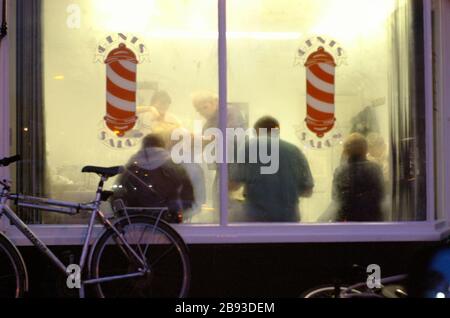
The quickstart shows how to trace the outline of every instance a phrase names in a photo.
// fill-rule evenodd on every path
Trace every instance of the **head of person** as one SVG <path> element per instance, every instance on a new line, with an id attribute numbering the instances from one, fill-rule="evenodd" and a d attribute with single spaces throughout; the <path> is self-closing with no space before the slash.
<path id="1" fill-rule="evenodd" d="M 166 146 L 163 136 L 162 136 L 159 134 L 150 134 L 146 136 L 145 136 L 142 141 L 142 149 L 153 148 L 165 148 Z"/>
<path id="2" fill-rule="evenodd" d="M 156 91 L 152 97 L 151 102 L 151 106 L 155 107 L 157 109 L 160 114 L 164 115 L 167 112 L 172 102 L 170 95 L 165 91 L 161 90 L 160 91 Z"/>
<path id="3" fill-rule="evenodd" d="M 367 159 L 368 149 L 368 143 L 365 137 L 358 133 L 354 133 L 347 138 L 344 143 L 344 154 L 348 160 L 353 161 L 361 161 Z"/>
<path id="4" fill-rule="evenodd" d="M 192 99 L 193 106 L 200 115 L 207 120 L 214 118 L 217 114 L 218 110 L 218 96 L 212 92 L 204 91 L 193 94 Z"/>
<path id="5" fill-rule="evenodd" d="M 386 144 L 383 137 L 380 134 L 376 133 L 372 133 L 367 136 L 368 148 L 368 152 L 371 156 L 375 158 L 379 158 L 383 156 L 385 154 L 386 150 Z"/>
<path id="6" fill-rule="evenodd" d="M 271 116 L 264 116 L 257 121 L 254 126 L 257 136 L 266 135 L 271 137 L 273 132 L 277 132 L 279 135 L 280 126 L 279 121 L 275 118 Z"/>

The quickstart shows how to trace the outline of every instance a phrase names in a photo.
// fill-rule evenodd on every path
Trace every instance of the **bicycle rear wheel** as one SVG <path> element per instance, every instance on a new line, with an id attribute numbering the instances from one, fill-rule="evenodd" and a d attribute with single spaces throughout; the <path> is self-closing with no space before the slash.
<path id="1" fill-rule="evenodd" d="M 309 290 L 303 293 L 300 297 L 301 298 L 339 298 L 337 297 L 336 296 L 336 291 L 335 286 L 329 285 L 323 285 L 325 286 L 320 286 Z M 340 288 L 340 292 L 345 292 L 348 288 L 349 287 L 342 286 Z M 353 289 L 352 293 L 356 294 L 360 294 L 361 292 L 357 290 Z"/>
<path id="2" fill-rule="evenodd" d="M 16 247 L 12 244 L 10 240 L 0 233 L 0 298 L 18 298 L 22 297 L 27 288 L 27 280 L 26 269 L 22 258 Z"/>
<path id="3" fill-rule="evenodd" d="M 154 218 L 143 216 L 132 216 L 128 218 L 122 218 L 113 225 L 122 233 L 124 239 L 139 256 L 146 261 L 148 268 L 141 277 L 125 278 L 94 284 L 95 291 L 99 297 L 114 298 L 139 298 L 143 297 L 182 298 L 187 296 L 190 282 L 190 265 L 187 247 L 182 239 L 172 227 L 163 221 L 156 222 Z M 143 268 L 131 257 L 129 252 L 113 230 L 109 229 L 102 234 L 93 248 L 90 263 L 90 279 L 98 279 L 143 273 Z"/>

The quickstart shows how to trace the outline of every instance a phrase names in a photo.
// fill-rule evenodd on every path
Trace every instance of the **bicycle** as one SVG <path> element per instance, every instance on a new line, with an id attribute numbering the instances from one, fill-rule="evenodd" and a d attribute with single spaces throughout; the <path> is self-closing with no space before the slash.
<path id="1" fill-rule="evenodd" d="M 100 178 L 94 201 L 86 203 L 75 203 L 11 193 L 11 182 L 6 180 L 0 181 L 2 187 L 0 199 L 0 218 L 4 216 L 67 277 L 68 281 L 72 279 L 78 279 L 79 296 L 83 299 L 86 295 L 86 287 L 92 286 L 97 296 L 102 297 L 187 297 L 190 281 L 190 264 L 187 246 L 175 229 L 160 218 L 168 208 L 154 208 L 159 212 L 157 217 L 139 214 L 135 215 L 124 214 L 118 218 L 107 218 L 100 210 L 100 203 L 108 200 L 113 193 L 103 190 L 105 181 L 123 172 L 124 167 L 113 167 L 109 168 L 88 166 L 82 169 L 82 173 L 96 173 Z M 81 254 L 78 264 L 70 264 L 78 266 L 79 272 L 74 274 L 31 230 L 8 205 L 11 200 L 16 206 L 71 215 L 75 215 L 83 211 L 91 213 L 87 226 Z M 22 297 L 28 290 L 28 277 L 26 265 L 18 249 L 4 234 L 0 232 L 0 293 L 7 297 Z M 20 156 L 0 159 L 0 165 L 5 167 L 20 160 Z M 101 234 L 91 243 L 96 219 L 103 227 Z"/>
<path id="2" fill-rule="evenodd" d="M 361 282 L 354 284 L 343 284 L 341 279 L 336 279 L 333 284 L 315 287 L 302 293 L 301 298 L 405 298 L 407 295 L 402 285 L 394 284 L 405 280 L 408 277 L 405 275 L 400 275 L 380 279 L 380 288 L 371 289 L 367 286 L 367 282 Z M 358 265 L 353 265 L 353 270 L 359 273 L 362 269 L 362 267 Z"/>

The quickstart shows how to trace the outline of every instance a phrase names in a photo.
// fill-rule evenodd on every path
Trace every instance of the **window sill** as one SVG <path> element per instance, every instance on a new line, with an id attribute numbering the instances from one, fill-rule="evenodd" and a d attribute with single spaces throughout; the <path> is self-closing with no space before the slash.
<path id="1" fill-rule="evenodd" d="M 450 235 L 450 228 L 448 222 L 417 222 L 373 224 L 302 224 L 298 225 L 286 224 L 235 224 L 224 227 L 217 225 L 177 225 L 176 229 L 188 244 L 245 244 L 302 243 L 389 242 L 439 241 Z M 50 246 L 63 245 L 81 245 L 86 231 L 86 225 L 32 225 L 31 229 L 43 242 Z M 17 246 L 30 246 L 31 244 L 16 228 L 8 227 L 3 231 Z M 94 237 L 98 236 L 103 229 L 97 226 L 94 230 Z"/>

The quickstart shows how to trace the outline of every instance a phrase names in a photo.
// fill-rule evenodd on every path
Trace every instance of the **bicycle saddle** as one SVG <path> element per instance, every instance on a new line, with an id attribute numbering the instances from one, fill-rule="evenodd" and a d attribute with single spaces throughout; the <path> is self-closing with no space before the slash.
<path id="1" fill-rule="evenodd" d="M 107 168 L 103 167 L 86 166 L 82 169 L 82 173 L 94 173 L 107 177 L 113 177 L 123 172 L 124 168 L 121 166 Z"/>

